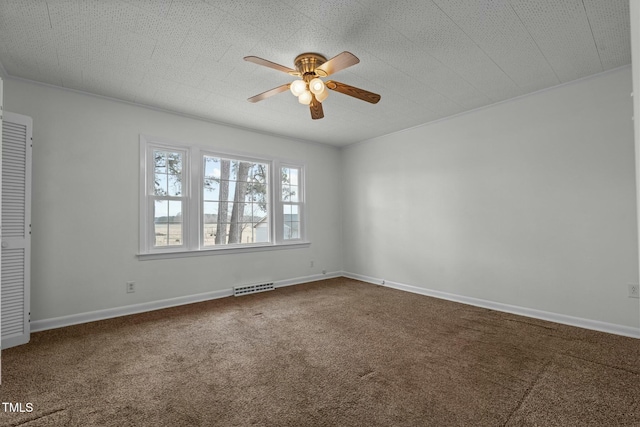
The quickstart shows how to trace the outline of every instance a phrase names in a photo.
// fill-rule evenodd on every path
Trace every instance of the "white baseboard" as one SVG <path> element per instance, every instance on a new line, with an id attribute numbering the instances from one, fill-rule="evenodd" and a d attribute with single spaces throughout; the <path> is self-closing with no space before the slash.
<path id="1" fill-rule="evenodd" d="M 167 308 L 233 296 L 233 288 L 198 294 L 131 305 L 70 315 L 47 319 L 39 320 L 31 322 L 31 332 L 36 332 L 106 319 L 152 311 Z M 332 272 L 330 273 L 313 275 L 277 281 L 274 281 L 274 287 L 277 288 L 343 276 L 341 272 Z"/>
<path id="2" fill-rule="evenodd" d="M 393 282 L 368 276 L 347 272 L 331 272 L 324 274 L 319 274 L 275 281 L 273 286 L 277 288 L 295 285 L 344 276 L 345 277 L 404 291 L 490 309 L 582 328 L 640 339 L 640 328 L 636 328 L 554 313 L 480 299 Z M 222 290 L 132 305 L 41 320 L 31 322 L 31 331 L 36 332 L 95 321 L 167 308 L 221 298 L 233 296 L 233 288 Z"/>
<path id="3" fill-rule="evenodd" d="M 274 282 L 274 287 L 277 288 L 294 285 L 317 281 L 339 277 L 343 276 L 342 272 L 330 272 L 323 274 L 318 274 L 307 276 L 290 279 Z"/>
<path id="4" fill-rule="evenodd" d="M 555 313 L 506 304 L 470 297 L 433 290 L 418 287 L 348 272 L 343 272 L 342 276 L 365 282 L 418 294 L 461 303 L 489 309 L 553 322 L 603 332 L 640 339 L 640 327 L 636 328 L 623 325 L 614 324 Z"/>

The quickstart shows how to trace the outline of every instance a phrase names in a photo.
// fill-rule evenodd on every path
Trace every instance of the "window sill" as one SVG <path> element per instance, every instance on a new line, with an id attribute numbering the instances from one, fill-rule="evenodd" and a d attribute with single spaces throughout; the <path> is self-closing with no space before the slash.
<path id="1" fill-rule="evenodd" d="M 238 246 L 217 248 L 212 248 L 193 250 L 161 251 L 149 253 L 140 253 L 136 255 L 140 261 L 149 260 L 181 258 L 205 256 L 222 255 L 268 251 L 289 249 L 306 248 L 310 247 L 311 242 L 307 241 L 297 241 L 270 245 L 243 246 L 243 247 Z"/>

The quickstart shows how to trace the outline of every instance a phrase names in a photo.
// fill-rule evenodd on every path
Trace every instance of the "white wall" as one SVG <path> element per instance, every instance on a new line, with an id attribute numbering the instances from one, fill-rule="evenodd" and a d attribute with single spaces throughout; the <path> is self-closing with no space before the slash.
<path id="1" fill-rule="evenodd" d="M 13 79 L 5 80 L 5 109 L 34 118 L 34 158 L 32 292 L 32 317 L 34 321 L 225 289 L 238 284 L 303 277 L 320 273 L 323 269 L 364 275 L 433 290 L 636 328 L 640 322 L 638 301 L 627 297 L 627 283 L 638 283 L 638 261 L 630 67 L 431 124 L 357 144 L 343 150 L 269 136 Z M 307 162 L 310 248 L 242 254 L 138 262 L 138 137 L 140 133 L 219 148 L 287 158 Z M 137 281 L 136 294 L 125 293 L 125 281 Z"/>
<path id="2" fill-rule="evenodd" d="M 438 122 L 353 145 L 344 150 L 343 248 L 346 272 L 452 294 L 617 325 L 638 328 L 640 319 L 637 300 L 627 297 L 627 283 L 638 283 L 638 262 L 634 152 L 631 98 L 631 68 L 625 68 Z"/>
<path id="3" fill-rule="evenodd" d="M 32 249 L 32 317 L 34 321 L 226 289 L 238 285 L 290 279 L 341 270 L 339 197 L 335 190 L 339 187 L 340 151 L 333 147 L 278 138 L 54 88 L 9 79 L 5 81 L 5 110 L 33 117 L 34 122 Z M 309 248 L 176 259 L 139 261 L 135 256 L 138 250 L 139 138 L 140 133 L 227 150 L 234 150 L 300 161 L 307 163 L 308 236 L 312 243 Z M 136 293 L 126 294 L 125 281 L 136 281 Z M 310 268 L 311 259 L 316 263 Z"/>

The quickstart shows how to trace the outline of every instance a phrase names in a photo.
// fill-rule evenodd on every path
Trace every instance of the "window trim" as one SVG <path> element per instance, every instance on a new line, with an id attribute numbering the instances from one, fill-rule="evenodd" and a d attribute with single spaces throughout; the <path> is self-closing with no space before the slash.
<path id="1" fill-rule="evenodd" d="M 215 147 L 201 146 L 140 134 L 139 249 L 137 256 L 141 260 L 150 259 L 175 258 L 251 252 L 309 247 L 311 242 L 307 240 L 306 225 L 306 195 L 305 182 L 306 164 L 301 162 L 215 149 Z M 203 161 L 205 155 L 266 163 L 270 169 L 268 178 L 269 228 L 270 241 L 240 244 L 228 244 L 217 246 L 204 246 L 202 239 L 203 204 L 204 196 L 202 189 L 202 183 L 204 178 Z M 153 247 L 153 229 L 151 194 L 150 188 L 153 170 L 149 166 L 150 156 L 154 148 L 180 151 L 185 152 L 183 193 L 185 197 L 184 203 L 186 212 L 183 216 L 183 246 Z M 281 171 L 283 167 L 297 168 L 300 172 L 300 185 L 302 196 L 300 204 L 300 238 L 284 240 L 283 235 L 283 219 L 281 195 L 282 190 Z"/>

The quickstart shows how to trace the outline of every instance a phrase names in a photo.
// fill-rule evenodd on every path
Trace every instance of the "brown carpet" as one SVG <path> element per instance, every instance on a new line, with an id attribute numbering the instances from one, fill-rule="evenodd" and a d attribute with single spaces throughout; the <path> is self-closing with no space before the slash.
<path id="1" fill-rule="evenodd" d="M 236 298 L 229 298 L 32 334 L 31 343 L 2 352 L 3 381 L 0 390 L 1 402 L 33 402 L 32 413 L 3 413 L 0 407 L 0 426 L 462 426 L 640 426 L 640 340 L 580 329 L 412 294 L 347 279 L 339 278 Z"/>

